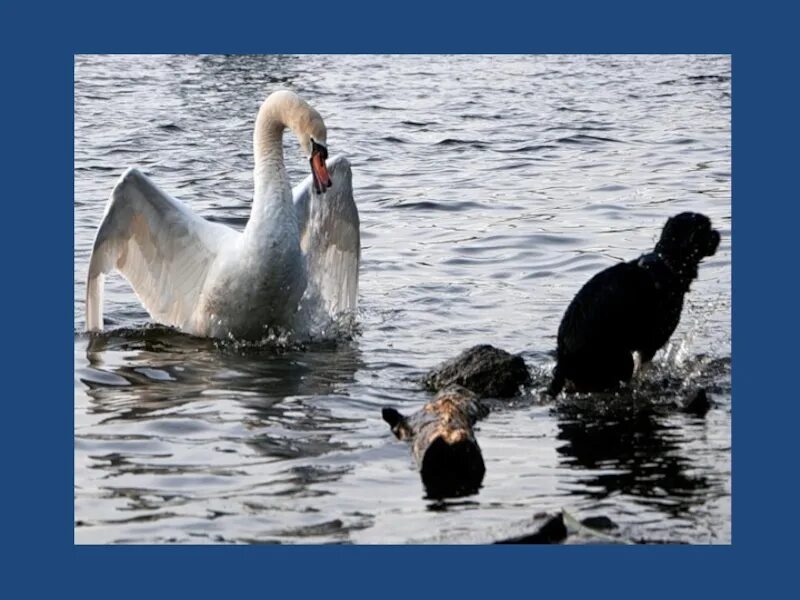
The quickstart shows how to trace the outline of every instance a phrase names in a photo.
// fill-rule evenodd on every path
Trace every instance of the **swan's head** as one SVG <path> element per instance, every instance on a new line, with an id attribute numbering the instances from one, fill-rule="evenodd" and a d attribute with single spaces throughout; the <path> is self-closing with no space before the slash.
<path id="1" fill-rule="evenodd" d="M 332 183 L 327 167 L 326 161 L 328 157 L 328 153 L 327 146 L 324 141 L 319 141 L 314 137 L 310 137 L 310 145 L 309 160 L 316 193 L 323 193 L 327 188 L 331 187 Z"/>
<path id="2" fill-rule="evenodd" d="M 295 133 L 303 152 L 310 162 L 315 191 L 320 194 L 332 185 L 326 162 L 328 156 L 327 143 L 327 130 L 321 115 L 296 93 L 289 90 L 279 90 L 272 93 L 264 102 L 259 111 L 254 132 L 254 152 L 257 157 L 268 153 L 275 137 L 275 133 L 282 134 L 283 128 L 288 127 Z"/>
<path id="3" fill-rule="evenodd" d="M 322 193 L 333 184 L 327 169 L 326 161 L 328 157 L 327 140 L 327 130 L 322 118 L 316 110 L 308 106 L 308 112 L 302 120 L 297 132 L 297 136 L 302 149 L 310 163 L 316 193 Z"/>

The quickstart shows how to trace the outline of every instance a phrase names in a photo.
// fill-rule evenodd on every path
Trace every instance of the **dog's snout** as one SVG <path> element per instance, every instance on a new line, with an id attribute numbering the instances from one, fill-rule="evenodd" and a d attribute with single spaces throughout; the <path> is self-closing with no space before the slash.
<path id="1" fill-rule="evenodd" d="M 720 233 L 716 230 L 712 230 L 710 235 L 708 247 L 707 252 L 707 256 L 711 256 L 715 254 L 718 248 L 721 238 Z"/>

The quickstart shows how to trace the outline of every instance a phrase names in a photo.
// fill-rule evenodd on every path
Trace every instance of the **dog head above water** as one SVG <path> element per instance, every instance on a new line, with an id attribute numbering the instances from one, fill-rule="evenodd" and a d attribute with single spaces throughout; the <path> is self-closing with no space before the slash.
<path id="1" fill-rule="evenodd" d="M 655 251 L 675 267 L 695 266 L 705 257 L 714 255 L 720 243 L 720 233 L 712 227 L 708 217 L 699 213 L 685 212 L 669 218 L 665 225 Z"/>

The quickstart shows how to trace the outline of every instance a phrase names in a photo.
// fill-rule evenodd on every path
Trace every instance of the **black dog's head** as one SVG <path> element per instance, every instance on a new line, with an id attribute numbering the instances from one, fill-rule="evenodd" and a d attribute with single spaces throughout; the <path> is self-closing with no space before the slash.
<path id="1" fill-rule="evenodd" d="M 676 266 L 696 266 L 704 257 L 714 255 L 720 242 L 720 235 L 718 231 L 712 228 L 709 218 L 700 213 L 684 212 L 668 219 L 655 250 L 661 255 Z"/>

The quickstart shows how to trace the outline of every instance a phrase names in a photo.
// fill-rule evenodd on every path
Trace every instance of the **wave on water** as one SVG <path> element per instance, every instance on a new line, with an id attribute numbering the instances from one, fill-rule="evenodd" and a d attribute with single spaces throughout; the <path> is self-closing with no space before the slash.
<path id="1" fill-rule="evenodd" d="M 623 143 L 622 141 L 614 138 L 584 134 L 576 134 L 559 138 L 555 141 L 562 144 L 597 144 L 606 142 Z"/>
<path id="2" fill-rule="evenodd" d="M 450 146 L 459 147 L 464 146 L 476 149 L 484 149 L 490 147 L 485 141 L 479 140 L 460 139 L 452 138 L 446 138 L 436 143 L 437 146 Z"/>

